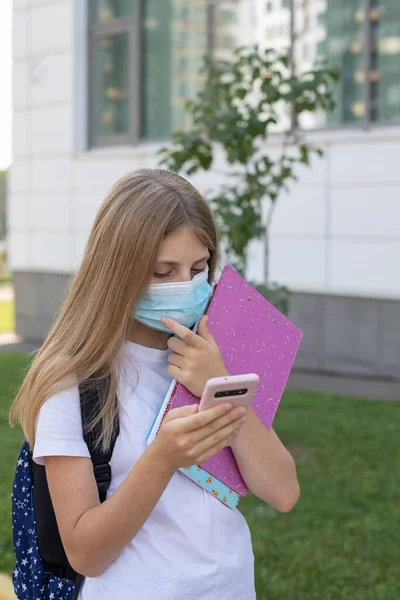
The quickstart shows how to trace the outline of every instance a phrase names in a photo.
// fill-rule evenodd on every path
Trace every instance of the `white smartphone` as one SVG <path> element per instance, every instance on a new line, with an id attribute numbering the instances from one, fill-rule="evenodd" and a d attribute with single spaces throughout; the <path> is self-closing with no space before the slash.
<path id="1" fill-rule="evenodd" d="M 259 382 L 259 376 L 254 373 L 240 375 L 211 378 L 206 383 L 199 406 L 200 411 L 205 410 L 214 406 L 219 403 L 228 402 L 235 406 L 242 406 L 249 407 Z"/>

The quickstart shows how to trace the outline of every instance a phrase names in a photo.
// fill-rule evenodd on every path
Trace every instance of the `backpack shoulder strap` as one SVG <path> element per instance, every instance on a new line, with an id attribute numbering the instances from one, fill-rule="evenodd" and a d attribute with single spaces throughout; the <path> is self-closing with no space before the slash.
<path id="1" fill-rule="evenodd" d="M 97 448 L 95 443 L 99 438 L 102 431 L 99 423 L 89 434 L 88 429 L 88 425 L 90 421 L 98 411 L 102 398 L 107 392 L 107 386 L 110 384 L 108 378 L 100 385 L 96 385 L 93 378 L 79 386 L 81 413 L 82 417 L 83 435 L 85 441 L 88 447 L 93 465 L 94 473 L 98 489 L 100 502 L 104 502 L 111 482 L 111 470 L 110 463 L 116 440 L 119 434 L 119 421 L 118 416 L 115 424 L 110 446 L 107 452 L 102 452 L 101 448 Z M 73 600 L 77 600 L 84 580 L 83 575 L 77 574 Z"/>
<path id="2" fill-rule="evenodd" d="M 101 428 L 99 423 L 89 434 L 88 429 L 88 424 L 95 414 L 98 412 L 100 403 L 107 392 L 108 379 L 99 386 L 94 384 L 91 380 L 80 385 L 79 389 L 83 431 L 84 439 L 88 447 L 93 465 L 94 473 L 99 492 L 99 497 L 101 502 L 105 502 L 107 491 L 109 488 L 111 480 L 111 471 L 110 462 L 116 440 L 119 434 L 119 420 L 116 421 L 112 438 L 109 450 L 104 453 L 100 448 L 96 448 L 96 440 L 100 438 Z"/>

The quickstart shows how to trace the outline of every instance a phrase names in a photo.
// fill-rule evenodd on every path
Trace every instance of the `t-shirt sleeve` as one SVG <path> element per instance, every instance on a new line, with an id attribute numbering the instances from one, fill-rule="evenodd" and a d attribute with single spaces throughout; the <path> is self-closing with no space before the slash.
<path id="1" fill-rule="evenodd" d="M 49 456 L 62 456 L 91 457 L 83 436 L 79 389 L 77 385 L 68 389 L 58 392 L 49 398 L 40 409 L 36 424 L 36 437 L 33 452 L 33 460 L 40 465 L 44 465 L 44 457 Z"/>

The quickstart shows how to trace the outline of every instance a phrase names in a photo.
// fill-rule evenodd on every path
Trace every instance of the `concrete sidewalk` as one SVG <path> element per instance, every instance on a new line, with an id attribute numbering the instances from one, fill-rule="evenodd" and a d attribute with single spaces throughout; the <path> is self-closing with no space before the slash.
<path id="1" fill-rule="evenodd" d="M 0 333 L 0 352 L 18 353 L 29 354 L 36 351 L 40 348 L 40 342 L 36 342 L 24 340 L 14 333 L 10 332 L 11 333 Z"/>
<path id="2" fill-rule="evenodd" d="M 343 396 L 385 400 L 388 401 L 400 401 L 400 381 L 381 380 L 370 378 L 361 378 L 342 375 L 325 374 L 309 372 L 301 372 L 293 371 L 289 378 L 287 389 L 311 391 L 334 394 Z"/>
<path id="3" fill-rule="evenodd" d="M 288 389 L 331 393 L 344 396 L 386 400 L 387 401 L 400 401 L 400 381 L 381 380 L 366 378 L 361 378 L 339 375 L 326 374 L 307 372 L 293 371 L 288 382 Z M 40 347 L 40 342 L 25 341 L 11 332 L 10 334 L 0 334 L 0 352 L 21 353 L 31 353 L 37 351 Z"/>
<path id="4" fill-rule="evenodd" d="M 0 301 L 10 301 L 14 300 L 14 287 L 8 284 L 6 285 L 0 285 Z"/>

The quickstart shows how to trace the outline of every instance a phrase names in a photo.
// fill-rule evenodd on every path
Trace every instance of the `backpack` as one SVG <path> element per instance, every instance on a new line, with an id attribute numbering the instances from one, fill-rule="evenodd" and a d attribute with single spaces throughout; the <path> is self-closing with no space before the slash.
<path id="1" fill-rule="evenodd" d="M 76 600 L 85 577 L 76 573 L 69 564 L 61 540 L 47 483 L 45 467 L 34 463 L 28 442 L 24 441 L 17 463 L 12 494 L 12 521 L 14 548 L 16 563 L 13 573 L 14 590 L 19 600 Z M 116 423 L 109 451 L 106 453 L 93 449 L 100 433 L 100 426 L 96 426 L 90 434 L 87 433 L 87 424 L 99 405 L 100 399 L 100 390 L 87 384 L 79 386 L 83 434 L 90 453 L 99 494 L 100 502 L 104 502 L 111 480 L 111 471 L 110 462 L 115 443 L 119 433 L 119 422 Z"/>

